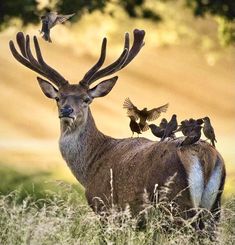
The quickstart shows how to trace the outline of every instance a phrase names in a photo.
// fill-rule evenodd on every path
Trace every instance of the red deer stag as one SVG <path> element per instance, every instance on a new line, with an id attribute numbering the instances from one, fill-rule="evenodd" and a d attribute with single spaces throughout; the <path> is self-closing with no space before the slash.
<path id="1" fill-rule="evenodd" d="M 134 37 L 132 47 L 129 46 L 129 33 L 125 34 L 124 48 L 119 58 L 114 62 L 101 70 L 106 54 L 106 38 L 103 39 L 100 57 L 96 64 L 89 70 L 78 84 L 71 84 L 61 75 L 44 61 L 42 56 L 37 38 L 33 38 L 36 54 L 36 59 L 32 54 L 30 46 L 30 39 L 28 35 L 24 36 L 21 32 L 17 34 L 16 38 L 21 54 L 16 50 L 13 41 L 10 41 L 10 48 L 13 55 L 20 63 L 39 74 L 50 81 L 37 77 L 40 87 L 46 96 L 56 101 L 60 120 L 61 132 L 59 143 L 61 154 L 77 180 L 84 186 L 87 199 L 90 206 L 98 212 L 112 203 L 124 209 L 128 204 L 134 215 L 142 209 L 147 193 L 150 200 L 154 200 L 154 187 L 161 188 L 171 176 L 174 176 L 174 182 L 168 195 L 169 199 L 174 199 L 177 203 L 185 217 L 190 214 L 187 210 L 200 207 L 214 212 L 220 209 L 221 196 L 225 180 L 225 166 L 222 158 L 215 148 L 203 141 L 184 147 L 179 147 L 179 143 L 183 142 L 184 137 L 174 140 L 165 140 L 161 142 L 154 142 L 145 138 L 132 138 L 116 139 L 105 135 L 97 129 L 89 105 L 95 98 L 105 96 L 111 91 L 117 80 L 117 76 L 105 80 L 90 88 L 91 84 L 97 80 L 117 72 L 129 64 L 139 52 L 144 44 L 143 40 L 145 35 L 145 31 L 136 29 L 133 33 Z"/>

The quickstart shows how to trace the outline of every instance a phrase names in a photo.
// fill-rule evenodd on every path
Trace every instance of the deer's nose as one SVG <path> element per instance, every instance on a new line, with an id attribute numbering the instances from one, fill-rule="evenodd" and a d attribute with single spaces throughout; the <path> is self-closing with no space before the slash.
<path id="1" fill-rule="evenodd" d="M 64 106 L 64 107 L 60 109 L 60 116 L 62 117 L 66 117 L 70 116 L 73 111 L 73 109 L 69 106 L 65 105 L 67 106 Z"/>

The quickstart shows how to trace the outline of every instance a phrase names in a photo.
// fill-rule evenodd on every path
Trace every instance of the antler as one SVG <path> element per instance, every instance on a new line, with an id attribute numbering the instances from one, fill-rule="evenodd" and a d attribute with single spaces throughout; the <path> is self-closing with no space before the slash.
<path id="1" fill-rule="evenodd" d="M 118 59 L 114 62 L 108 66 L 100 70 L 99 70 L 103 64 L 105 60 L 106 52 L 107 39 L 105 37 L 103 40 L 102 44 L 100 57 L 97 63 L 88 71 L 80 82 L 80 84 L 84 85 L 89 87 L 92 83 L 101 78 L 112 74 L 120 70 L 129 64 L 133 59 L 139 52 L 140 50 L 144 45 L 144 44 L 143 40 L 145 35 L 145 31 L 136 29 L 133 31 L 134 37 L 133 45 L 129 51 L 129 33 L 126 33 L 125 36 L 124 48 L 123 51 Z"/>
<path id="2" fill-rule="evenodd" d="M 26 35 L 26 39 L 22 32 L 18 32 L 16 38 L 21 54 L 16 50 L 14 43 L 12 40 L 9 43 L 10 49 L 15 59 L 25 66 L 34 71 L 38 73 L 48 79 L 57 86 L 59 87 L 63 86 L 69 82 L 55 70 L 46 63 L 43 58 L 41 52 L 39 44 L 37 38 L 34 36 L 33 40 L 36 53 L 37 59 L 33 56 L 31 51 L 30 44 L 30 40 L 29 35 Z"/>

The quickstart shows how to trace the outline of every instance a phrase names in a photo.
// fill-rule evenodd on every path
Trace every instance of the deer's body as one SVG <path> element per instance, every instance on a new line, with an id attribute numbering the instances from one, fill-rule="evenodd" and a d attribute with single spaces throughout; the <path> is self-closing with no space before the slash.
<path id="1" fill-rule="evenodd" d="M 89 111 L 86 125 L 83 129 L 68 133 L 61 132 L 60 143 L 60 149 L 63 157 L 74 175 L 81 184 L 85 187 L 86 195 L 89 204 L 98 212 L 114 204 L 124 209 L 129 204 L 133 213 L 138 213 L 142 208 L 144 204 L 144 193 L 147 193 L 150 200 L 154 198 L 154 190 L 157 184 L 159 189 L 166 184 L 170 177 L 175 176 L 173 182 L 173 188 L 168 194 L 168 198 L 177 202 L 183 211 L 200 207 L 212 209 L 214 204 L 218 208 L 219 203 L 215 204 L 218 190 L 222 190 L 223 183 L 222 178 L 225 173 L 223 161 L 217 151 L 207 143 L 202 141 L 184 149 L 178 147 L 180 139 L 163 142 L 154 142 L 142 137 L 136 138 L 115 139 L 104 135 L 97 129 L 90 111 Z M 219 178 L 210 187 L 208 191 L 208 182 L 212 181 L 211 176 L 213 172 Z M 210 195 L 209 199 L 204 198 L 208 195 Z M 99 200 L 103 200 L 102 204 Z"/>
<path id="2" fill-rule="evenodd" d="M 17 33 L 17 41 L 21 54 L 16 50 L 14 43 L 10 40 L 10 49 L 15 58 L 22 64 L 50 80 L 49 82 L 39 77 L 37 79 L 42 90 L 47 97 L 56 100 L 61 127 L 60 148 L 62 155 L 72 172 L 85 189 L 88 202 L 94 210 L 99 212 L 115 203 L 119 208 L 125 208 L 128 204 L 135 215 L 143 208 L 144 200 L 144 194 L 147 193 L 150 200 L 154 199 L 154 189 L 163 187 L 169 179 L 174 176 L 168 198 L 177 202 L 186 218 L 188 209 L 202 207 L 214 212 L 220 208 L 220 200 L 225 179 L 225 169 L 223 160 L 215 148 L 203 141 L 199 141 L 195 144 L 179 147 L 184 138 L 154 142 L 144 138 L 137 138 L 115 139 L 105 135 L 97 129 L 88 105 L 96 98 L 105 96 L 111 91 L 117 80 L 117 76 L 105 80 L 90 88 L 93 82 L 116 72 L 130 63 L 144 45 L 143 41 L 145 32 L 140 30 L 134 30 L 134 40 L 130 49 L 128 32 L 125 36 L 124 49 L 119 58 L 107 67 L 101 69 L 105 59 L 107 39 L 103 39 L 100 58 L 96 64 L 89 70 L 78 84 L 69 84 L 67 80 L 45 62 L 42 56 L 37 38 L 34 36 L 34 43 L 37 59 L 33 56 L 30 46 L 30 38 L 22 33 Z"/>

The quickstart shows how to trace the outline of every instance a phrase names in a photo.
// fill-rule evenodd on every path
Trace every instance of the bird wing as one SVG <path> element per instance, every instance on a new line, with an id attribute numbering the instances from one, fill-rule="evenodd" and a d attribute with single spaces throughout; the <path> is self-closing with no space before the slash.
<path id="1" fill-rule="evenodd" d="M 149 128 L 148 124 L 146 122 L 144 123 L 139 123 L 140 128 L 142 132 L 144 132 L 148 130 Z"/>
<path id="2" fill-rule="evenodd" d="M 57 14 L 56 12 L 52 12 L 47 15 L 46 16 L 45 21 L 48 21 L 48 28 L 50 29 L 56 24 Z"/>
<path id="3" fill-rule="evenodd" d="M 215 140 L 216 141 L 214 129 L 211 125 L 210 129 L 210 133 L 212 140 Z"/>
<path id="4" fill-rule="evenodd" d="M 65 15 L 57 15 L 57 17 L 55 21 L 54 22 L 52 27 L 58 24 L 62 24 L 63 23 L 76 14 L 74 12 L 73 14 Z"/>
<path id="5" fill-rule="evenodd" d="M 148 111 L 147 112 L 148 115 L 147 118 L 148 121 L 152 121 L 158 118 L 162 112 L 166 112 L 168 108 L 169 104 L 168 103 L 164 105 L 157 108 L 152 109 Z"/>
<path id="6" fill-rule="evenodd" d="M 137 107 L 133 104 L 129 98 L 127 98 L 124 100 L 123 107 L 125 109 L 127 109 L 127 115 L 129 116 L 133 116 L 135 119 L 136 121 L 139 117 L 139 111 Z"/>

